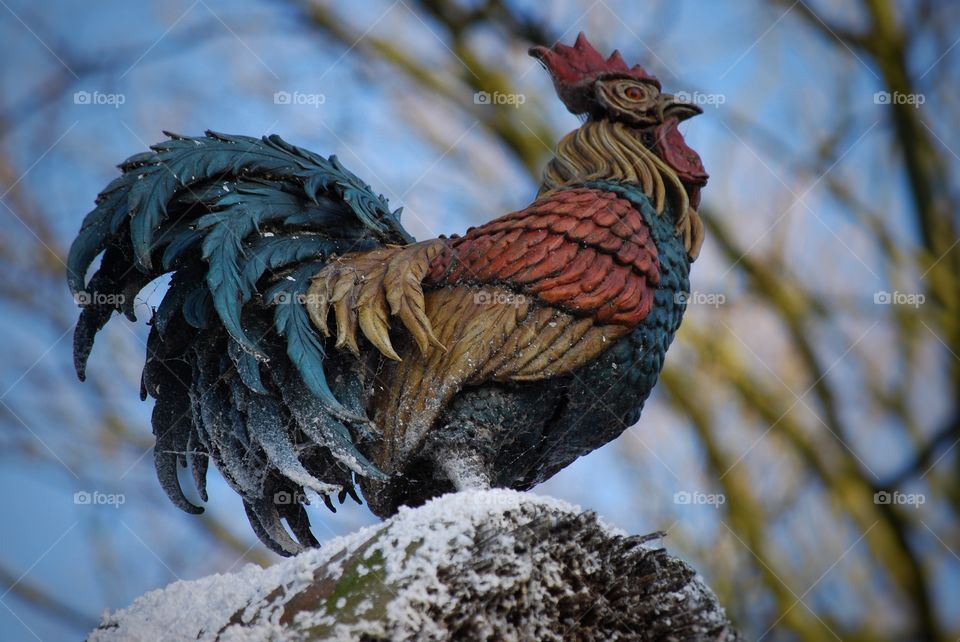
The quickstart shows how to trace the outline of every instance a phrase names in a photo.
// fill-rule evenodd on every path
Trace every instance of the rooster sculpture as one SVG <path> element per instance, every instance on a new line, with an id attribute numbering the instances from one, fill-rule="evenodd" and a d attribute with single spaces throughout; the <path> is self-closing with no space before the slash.
<path id="1" fill-rule="evenodd" d="M 122 174 L 100 194 L 70 251 L 68 281 L 83 309 L 75 333 L 75 364 L 81 380 L 96 334 L 118 310 L 134 321 L 134 298 L 145 285 L 170 272 L 169 287 L 151 319 L 141 396 L 156 399 L 152 419 L 158 480 L 175 505 L 192 514 L 203 511 L 184 494 L 177 471 L 190 469 L 199 498 L 206 502 L 205 477 L 210 459 L 242 499 L 250 522 L 261 541 L 285 556 L 316 545 L 304 508 L 306 488 L 321 496 L 331 510 L 359 485 L 373 512 L 382 517 L 451 490 L 477 485 L 528 489 L 615 437 L 638 419 L 684 312 L 690 266 L 704 238 L 697 208 L 707 177 L 697 154 L 686 145 L 677 125 L 701 110 L 661 91 L 660 82 L 638 65 L 628 68 L 618 52 L 604 59 L 581 34 L 573 46 L 533 47 L 529 52 L 548 69 L 560 99 L 584 124 L 561 140 L 532 204 L 454 237 L 415 242 L 383 199 L 332 157 L 326 159 L 271 136 L 260 139 L 209 132 L 197 138 L 176 135 L 121 164 Z M 101 253 L 99 268 L 87 282 L 87 269 Z"/>

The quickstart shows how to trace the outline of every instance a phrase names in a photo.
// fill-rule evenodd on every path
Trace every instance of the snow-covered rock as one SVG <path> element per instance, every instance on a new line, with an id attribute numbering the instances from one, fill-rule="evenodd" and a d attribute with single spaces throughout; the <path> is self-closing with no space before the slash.
<path id="1" fill-rule="evenodd" d="M 712 592 L 691 567 L 648 544 L 659 536 L 629 537 L 577 508 L 557 500 L 505 490 L 463 492 L 438 498 L 417 509 L 404 508 L 389 521 L 342 537 L 266 569 L 250 565 L 235 573 L 176 583 L 141 596 L 128 608 L 109 614 L 89 638 L 92 642 L 174 640 L 260 641 L 265 640 L 442 640 L 687 639 L 738 640 Z"/>

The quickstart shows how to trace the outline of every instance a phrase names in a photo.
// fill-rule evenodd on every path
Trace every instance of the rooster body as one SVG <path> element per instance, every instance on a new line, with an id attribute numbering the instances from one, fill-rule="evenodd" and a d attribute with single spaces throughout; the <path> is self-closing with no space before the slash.
<path id="1" fill-rule="evenodd" d="M 612 181 L 600 181 L 581 187 L 560 189 L 518 212 L 502 217 L 449 242 L 446 252 L 432 261 L 425 283 L 427 316 L 435 321 L 438 342 L 449 349 L 429 351 L 425 360 L 413 340 L 398 344 L 400 362 L 390 362 L 382 378 L 382 395 L 373 398 L 375 422 L 403 438 L 387 438 L 372 457 L 381 468 L 393 470 L 407 464 L 403 484 L 361 481 L 374 511 L 389 515 L 414 492 L 410 485 L 435 486 L 426 497 L 457 485 L 457 474 L 499 486 L 527 489 L 551 476 L 579 456 L 611 440 L 636 421 L 659 372 L 666 351 L 681 320 L 688 283 L 689 261 L 671 222 L 655 213 L 640 189 Z M 610 227 L 625 220 L 621 239 Z"/>
<path id="2" fill-rule="evenodd" d="M 610 441 L 638 419 L 684 312 L 690 265 L 703 238 L 696 207 L 707 176 L 675 126 L 698 111 L 660 92 L 659 82 L 639 67 L 627 68 L 617 53 L 604 60 L 581 35 L 574 46 L 530 50 L 551 71 L 558 94 L 571 111 L 588 115 L 583 126 L 562 140 L 533 204 L 457 236 L 415 243 L 383 200 L 342 166 L 271 137 L 258 139 L 209 133 L 202 138 L 177 137 L 121 164 L 124 173 L 101 194 L 71 250 L 68 279 L 84 308 L 75 335 L 75 361 L 81 378 L 95 336 L 117 309 L 133 318 L 133 296 L 163 273 L 173 272 L 169 289 L 152 319 L 141 395 L 156 398 L 153 420 L 157 477 L 174 503 L 191 513 L 203 510 L 186 499 L 178 480 L 178 467 L 189 466 L 202 500 L 209 459 L 242 497 L 251 525 L 264 542 L 283 555 L 317 544 L 308 526 L 303 489 L 311 489 L 333 508 L 330 496 L 354 495 L 355 478 L 374 512 L 384 517 L 444 492 L 474 484 L 526 489 L 548 478 L 578 457 Z M 101 266 L 88 283 L 85 270 L 102 251 Z"/>

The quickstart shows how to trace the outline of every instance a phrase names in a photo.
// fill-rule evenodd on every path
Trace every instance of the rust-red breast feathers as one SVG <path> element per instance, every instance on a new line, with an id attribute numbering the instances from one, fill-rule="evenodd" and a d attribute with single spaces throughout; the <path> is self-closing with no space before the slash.
<path id="1" fill-rule="evenodd" d="M 577 188 L 558 191 L 543 197 L 527 208 L 510 214 L 468 231 L 466 235 L 449 241 L 450 250 L 434 260 L 427 282 L 434 285 L 464 283 L 505 285 L 516 291 L 534 295 L 543 303 L 583 316 L 590 316 L 599 322 L 633 326 L 645 317 L 653 303 L 653 291 L 659 283 L 659 266 L 656 247 L 640 214 L 631 203 L 611 192 L 587 188 Z"/>

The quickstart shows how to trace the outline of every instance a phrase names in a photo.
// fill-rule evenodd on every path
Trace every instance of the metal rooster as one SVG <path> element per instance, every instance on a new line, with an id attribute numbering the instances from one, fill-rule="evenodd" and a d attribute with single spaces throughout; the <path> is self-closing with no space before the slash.
<path id="1" fill-rule="evenodd" d="M 95 335 L 118 309 L 133 320 L 134 296 L 162 274 L 172 273 L 169 288 L 151 320 L 141 395 L 154 397 L 155 467 L 162 486 L 175 504 L 191 514 L 203 511 L 186 498 L 178 480 L 178 467 L 190 467 L 200 498 L 206 501 L 205 476 L 210 458 L 243 500 L 252 528 L 271 549 L 287 555 L 318 543 L 309 530 L 303 489 L 312 489 L 332 508 L 331 495 L 355 497 L 355 479 L 374 513 L 383 517 L 453 489 L 476 484 L 528 489 L 615 437 L 638 419 L 684 312 L 689 270 L 704 237 L 697 209 L 707 173 L 676 127 L 701 110 L 662 92 L 660 82 L 637 65 L 629 68 L 618 53 L 603 58 L 581 33 L 574 46 L 534 47 L 529 51 L 549 70 L 559 97 L 571 112 L 585 116 L 584 124 L 561 140 L 533 204 L 460 235 L 415 243 L 382 197 L 339 164 L 270 136 L 261 139 L 212 133 L 196 138 L 175 135 L 121 164 L 122 174 L 100 194 L 70 251 L 68 281 L 83 308 L 75 334 L 75 365 L 82 380 Z M 87 268 L 102 253 L 99 270 L 86 282 Z"/>

